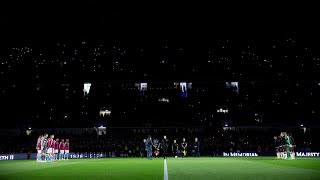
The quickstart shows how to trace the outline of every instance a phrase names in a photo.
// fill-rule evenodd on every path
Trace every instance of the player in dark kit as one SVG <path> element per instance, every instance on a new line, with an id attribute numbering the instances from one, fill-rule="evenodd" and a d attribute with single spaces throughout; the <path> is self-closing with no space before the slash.
<path id="1" fill-rule="evenodd" d="M 194 156 L 199 158 L 200 156 L 200 151 L 199 153 L 200 147 L 200 141 L 199 143 L 198 138 L 195 138 L 195 140 L 193 144 L 194 154 Z"/>
<path id="2" fill-rule="evenodd" d="M 154 147 L 155 149 L 155 153 L 154 151 L 156 159 L 158 157 L 159 157 L 160 152 L 160 148 L 161 142 L 160 144 L 158 139 L 154 139 L 153 142 Z"/>
<path id="3" fill-rule="evenodd" d="M 143 141 L 140 146 L 140 154 L 142 158 L 144 157 L 146 149 L 146 139 L 143 139 Z"/>
<path id="4" fill-rule="evenodd" d="M 289 133 L 289 137 L 291 142 L 291 146 L 289 146 L 290 148 L 290 155 L 291 159 L 295 159 L 295 155 L 294 148 L 296 145 L 294 139 L 295 138 L 293 138 L 291 133 Z"/>
<path id="5" fill-rule="evenodd" d="M 278 136 L 279 149 L 280 155 L 280 159 L 283 159 L 284 157 L 284 147 L 285 143 L 284 145 L 284 140 L 283 136 L 279 135 L 281 136 Z"/>
<path id="6" fill-rule="evenodd" d="M 179 146 L 178 144 L 175 139 L 172 145 L 172 149 L 173 155 L 176 159 L 177 157 Z"/>
<path id="7" fill-rule="evenodd" d="M 147 140 L 146 141 L 147 156 L 148 161 L 149 160 L 153 160 L 151 159 L 152 153 L 152 148 L 153 144 L 151 136 L 149 135 Z"/>
<path id="8" fill-rule="evenodd" d="M 277 136 L 274 136 L 274 142 L 275 150 L 277 157 L 278 160 L 280 158 L 279 145 L 279 141 Z"/>
<path id="9" fill-rule="evenodd" d="M 188 157 L 186 156 L 187 154 L 187 141 L 186 143 L 185 138 L 183 138 L 183 140 L 181 144 L 181 156 L 184 157 Z"/>
<path id="10" fill-rule="evenodd" d="M 41 151 L 42 153 L 41 158 L 41 162 L 46 162 L 47 158 L 47 148 L 48 150 L 47 145 L 48 139 L 47 141 L 48 135 L 49 134 L 44 134 L 44 135 L 41 142 Z"/>
<path id="11" fill-rule="evenodd" d="M 168 140 L 165 134 L 164 139 L 162 139 L 161 144 L 162 149 L 164 158 L 165 160 L 167 156 L 168 146 Z"/>

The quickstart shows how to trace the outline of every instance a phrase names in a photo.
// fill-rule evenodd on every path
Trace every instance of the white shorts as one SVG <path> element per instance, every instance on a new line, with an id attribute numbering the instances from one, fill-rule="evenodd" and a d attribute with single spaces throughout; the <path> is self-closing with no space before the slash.
<path id="1" fill-rule="evenodd" d="M 55 154 L 58 154 L 58 150 L 56 148 L 54 151 Z"/>
<path id="2" fill-rule="evenodd" d="M 38 150 L 37 153 L 40 154 L 42 153 L 42 150 Z"/>
<path id="3" fill-rule="evenodd" d="M 48 148 L 47 154 L 48 153 L 49 154 L 53 153 L 53 148 Z"/>
<path id="4" fill-rule="evenodd" d="M 68 152 L 69 154 L 69 150 L 65 150 L 66 155 Z"/>
<path id="5" fill-rule="evenodd" d="M 64 154 L 64 150 L 60 150 L 60 154 Z"/>

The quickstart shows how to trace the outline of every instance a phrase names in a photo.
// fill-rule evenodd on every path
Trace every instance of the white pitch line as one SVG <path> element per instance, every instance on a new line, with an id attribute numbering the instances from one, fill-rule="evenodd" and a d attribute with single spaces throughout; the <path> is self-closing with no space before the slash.
<path id="1" fill-rule="evenodd" d="M 164 180 L 168 180 L 168 176 L 167 163 L 166 159 L 164 159 Z"/>

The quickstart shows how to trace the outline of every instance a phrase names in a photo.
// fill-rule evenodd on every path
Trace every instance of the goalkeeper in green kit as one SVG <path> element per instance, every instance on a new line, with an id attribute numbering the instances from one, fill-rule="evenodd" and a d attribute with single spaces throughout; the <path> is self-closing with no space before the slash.
<path id="1" fill-rule="evenodd" d="M 284 159 L 286 159 L 290 158 L 290 148 L 292 144 L 291 145 L 291 140 L 289 136 L 288 136 L 286 132 L 282 132 L 281 134 L 284 138 L 285 142 L 285 145 L 284 150 L 285 148 L 284 155 Z"/>

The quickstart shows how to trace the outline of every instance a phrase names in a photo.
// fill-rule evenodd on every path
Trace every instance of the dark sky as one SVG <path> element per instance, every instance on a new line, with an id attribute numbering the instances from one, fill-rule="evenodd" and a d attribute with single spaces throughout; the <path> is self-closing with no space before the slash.
<path id="1" fill-rule="evenodd" d="M 28 39 L 39 38 L 102 38 L 106 37 L 123 38 L 160 38 L 163 36 L 170 36 L 176 38 L 198 38 L 202 36 L 211 36 L 218 37 L 223 36 L 232 37 L 255 36 L 262 37 L 289 31 L 300 31 L 308 35 L 317 35 L 317 11 L 313 10 L 312 5 L 309 5 L 305 8 L 299 4 L 295 7 L 290 5 L 268 4 L 261 4 L 257 5 L 253 4 L 205 4 L 201 5 L 193 4 L 151 4 L 101 3 L 95 0 L 86 1 L 55 1 L 34 2 L 12 1 L 1 6 L 0 21 L 2 29 L 1 37 L 5 39 L 18 40 L 22 38 Z"/>

